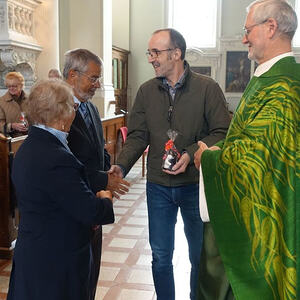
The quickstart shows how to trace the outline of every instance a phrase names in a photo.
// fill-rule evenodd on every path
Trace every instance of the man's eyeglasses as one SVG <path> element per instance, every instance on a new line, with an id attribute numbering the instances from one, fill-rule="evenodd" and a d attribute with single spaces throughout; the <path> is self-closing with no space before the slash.
<path id="1" fill-rule="evenodd" d="M 251 32 L 254 27 L 265 23 L 269 20 L 264 20 L 264 21 L 254 24 L 248 27 L 243 27 L 244 32 L 245 36 L 248 36 Z"/>
<path id="2" fill-rule="evenodd" d="M 171 51 L 177 49 L 175 48 L 170 48 L 166 49 L 160 50 L 157 49 L 147 50 L 146 54 L 148 58 L 154 58 L 158 57 L 161 53 L 162 52 L 167 51 Z"/>
<path id="3" fill-rule="evenodd" d="M 97 83 L 101 84 L 100 83 L 101 77 L 92 77 L 80 71 L 77 71 L 77 72 L 86 77 L 87 77 L 90 82 L 94 85 Z"/>

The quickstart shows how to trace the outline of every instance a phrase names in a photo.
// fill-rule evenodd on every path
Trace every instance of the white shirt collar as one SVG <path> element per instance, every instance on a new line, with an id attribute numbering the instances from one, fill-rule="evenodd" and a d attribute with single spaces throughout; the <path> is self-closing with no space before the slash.
<path id="1" fill-rule="evenodd" d="M 269 70 L 276 62 L 285 57 L 292 56 L 294 56 L 293 52 L 288 52 L 283 54 L 282 54 L 275 57 L 259 65 L 256 69 L 254 73 L 254 76 L 258 77 L 260 76 Z"/>
<path id="2" fill-rule="evenodd" d="M 73 96 L 74 102 L 76 105 L 77 103 L 79 107 L 81 103 L 79 99 L 74 95 Z"/>

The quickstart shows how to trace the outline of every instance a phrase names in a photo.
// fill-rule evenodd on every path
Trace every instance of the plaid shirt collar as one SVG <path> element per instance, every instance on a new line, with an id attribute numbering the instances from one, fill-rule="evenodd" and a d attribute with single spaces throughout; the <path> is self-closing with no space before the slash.
<path id="1" fill-rule="evenodd" d="M 174 100 L 177 89 L 181 87 L 182 86 L 185 79 L 187 75 L 187 69 L 186 62 L 184 62 L 184 70 L 183 74 L 182 74 L 177 82 L 174 86 L 173 88 L 173 86 L 169 84 L 168 80 L 164 77 L 162 80 L 163 85 L 167 88 L 173 100 Z"/>

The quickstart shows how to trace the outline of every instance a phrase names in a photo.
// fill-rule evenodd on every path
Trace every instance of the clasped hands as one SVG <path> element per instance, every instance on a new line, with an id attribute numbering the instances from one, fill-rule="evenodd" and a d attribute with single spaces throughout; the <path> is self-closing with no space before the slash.
<path id="1" fill-rule="evenodd" d="M 112 166 L 110 170 L 107 172 L 108 176 L 108 181 L 106 189 L 112 192 L 113 197 L 117 198 L 118 200 L 120 197 L 120 195 L 122 195 L 129 191 L 130 183 L 122 178 L 123 176 L 122 172 L 121 171 L 122 176 L 121 177 L 119 172 L 112 171 L 114 170 L 113 167 L 115 166 Z"/>
<path id="2" fill-rule="evenodd" d="M 120 198 L 120 195 L 122 195 L 129 191 L 128 186 L 129 188 L 130 184 L 127 180 L 122 179 L 123 175 L 122 176 L 116 171 L 114 167 L 119 167 L 113 165 L 109 171 L 107 172 L 108 178 L 107 187 L 106 185 L 106 190 L 102 190 L 98 192 L 97 191 L 96 197 L 109 198 L 112 202 L 112 198 L 114 197 L 118 199 Z"/>
<path id="3" fill-rule="evenodd" d="M 97 192 L 96 195 L 98 198 L 108 198 L 112 203 L 113 201 L 113 197 L 119 199 L 121 194 L 122 195 L 129 191 L 128 187 L 130 186 L 130 183 L 122 178 L 123 176 L 122 172 L 119 166 L 117 166 L 113 165 L 109 171 L 107 172 L 108 178 L 107 187 L 106 185 L 106 190 L 102 190 Z M 92 227 L 94 231 L 95 230 L 99 229 L 100 225 L 96 225 Z M 119 168 L 114 168 L 114 167 L 118 167 Z"/>
<path id="4" fill-rule="evenodd" d="M 108 198 L 112 203 L 113 201 L 113 197 L 115 197 L 119 200 L 120 196 L 128 192 L 128 188 L 130 185 L 129 181 L 124 180 L 115 173 L 110 170 L 109 170 L 107 174 L 108 174 L 108 182 L 106 188 L 106 190 L 101 190 L 96 193 L 96 197 L 101 198 Z M 93 225 L 93 230 L 97 230 L 100 226 L 99 225 L 95 225 L 94 227 Z"/>
<path id="5" fill-rule="evenodd" d="M 204 142 L 199 141 L 198 144 L 199 148 L 194 154 L 194 162 L 195 166 L 199 171 L 201 160 L 201 158 L 204 151 L 209 150 L 213 151 L 218 150 L 220 150 L 221 149 L 217 146 L 208 147 Z"/>

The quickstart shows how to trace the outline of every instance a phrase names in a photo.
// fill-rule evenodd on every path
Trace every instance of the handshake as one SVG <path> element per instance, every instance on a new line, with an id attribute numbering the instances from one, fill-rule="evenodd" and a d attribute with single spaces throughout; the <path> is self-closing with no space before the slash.
<path id="1" fill-rule="evenodd" d="M 117 198 L 118 200 L 120 197 L 120 195 L 122 195 L 129 191 L 129 189 L 130 183 L 122 178 L 123 174 L 119 166 L 112 166 L 110 170 L 107 172 L 108 176 L 108 182 L 106 188 L 106 190 L 101 190 L 96 193 L 97 198 L 106 198 L 113 202 L 113 197 Z M 93 230 L 97 230 L 100 226 L 101 225 L 95 225 L 94 227 L 93 225 Z M 117 172 L 117 171 L 119 167 L 120 173 Z"/>
<path id="2" fill-rule="evenodd" d="M 130 183 L 127 181 L 123 179 L 123 174 L 120 167 L 116 165 L 113 165 L 109 171 L 107 172 L 108 176 L 108 180 L 106 188 L 106 190 L 99 191 L 96 195 L 97 195 L 97 197 L 105 198 L 109 198 L 112 202 L 112 198 L 114 197 L 118 199 L 120 198 L 120 195 L 122 195 L 129 191 Z"/>

